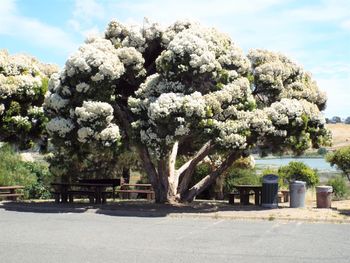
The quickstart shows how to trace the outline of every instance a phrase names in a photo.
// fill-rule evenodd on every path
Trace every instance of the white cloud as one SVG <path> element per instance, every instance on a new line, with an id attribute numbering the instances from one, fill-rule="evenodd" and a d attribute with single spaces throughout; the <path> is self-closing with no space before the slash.
<path id="1" fill-rule="evenodd" d="M 146 16 L 163 23 L 174 22 L 174 19 L 178 19 L 191 18 L 200 20 L 220 17 L 223 16 L 230 16 L 250 14 L 266 9 L 283 2 L 282 0 L 267 0 L 263 1 L 259 0 L 252 0 L 248 1 L 242 0 L 219 0 L 215 1 L 207 0 L 196 0 L 190 1 L 186 0 L 168 1 L 165 3 L 161 0 L 153 0 L 144 2 L 134 1 L 122 1 L 115 4 L 115 9 L 122 9 L 131 15 L 139 14 L 142 17 Z"/>
<path id="2" fill-rule="evenodd" d="M 66 53 L 71 51 L 75 49 L 77 45 L 73 42 L 69 35 L 60 28 L 46 24 L 36 19 L 28 17 L 22 16 L 18 11 L 16 7 L 16 2 L 13 0 L 2 0 L 0 3 L 0 35 L 5 35 L 17 38 L 23 41 L 24 39 L 26 43 L 30 43 L 37 46 L 48 48 L 53 48 L 56 50 L 60 50 Z"/>
<path id="3" fill-rule="evenodd" d="M 341 26 L 343 29 L 350 30 L 350 19 L 346 20 L 341 23 Z"/>
<path id="4" fill-rule="evenodd" d="M 94 0 L 75 0 L 74 9 L 72 14 L 72 18 L 66 23 L 70 26 L 76 31 L 80 33 L 81 35 L 86 36 L 88 31 L 92 31 L 90 30 L 94 27 L 94 31 L 98 30 L 97 26 L 94 24 L 95 20 L 104 20 L 106 11 L 105 8 L 102 4 L 98 3 Z"/>
<path id="5" fill-rule="evenodd" d="M 294 9 L 285 13 L 291 17 L 295 17 L 299 20 L 319 22 L 331 22 L 335 23 L 340 27 L 350 29 L 350 1 L 346 0 L 324 0 L 312 5 L 307 5 L 300 8 Z"/>
<path id="6" fill-rule="evenodd" d="M 350 109 L 349 105 L 350 97 L 350 92 L 348 92 L 350 80 L 350 75 L 341 78 L 337 77 L 317 78 L 317 82 L 321 90 L 326 91 L 328 99 L 327 102 L 327 107 L 324 114 L 328 117 L 339 116 L 344 118 L 350 116 Z"/>

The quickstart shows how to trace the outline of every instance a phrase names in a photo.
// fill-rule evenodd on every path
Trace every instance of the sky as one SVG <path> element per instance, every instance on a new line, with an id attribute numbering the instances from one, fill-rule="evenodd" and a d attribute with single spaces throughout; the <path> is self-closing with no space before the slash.
<path id="1" fill-rule="evenodd" d="M 343 118 L 350 116 L 350 71 L 350 0 L 224 0 L 180 0 L 174 1 L 158 0 L 12 0 L 0 0 L 0 49 L 6 49 L 11 53 L 26 53 L 32 55 L 45 62 L 57 64 L 62 67 L 69 56 L 73 52 L 81 45 L 86 37 L 103 33 L 107 25 L 112 19 L 131 24 L 141 24 L 145 16 L 166 26 L 180 19 L 191 19 L 229 34 L 233 40 L 246 52 L 253 48 L 261 48 L 284 53 L 300 64 L 308 71 L 312 73 L 321 90 L 326 91 L 328 98 L 327 108 L 324 113 L 326 117 L 339 116 Z"/>

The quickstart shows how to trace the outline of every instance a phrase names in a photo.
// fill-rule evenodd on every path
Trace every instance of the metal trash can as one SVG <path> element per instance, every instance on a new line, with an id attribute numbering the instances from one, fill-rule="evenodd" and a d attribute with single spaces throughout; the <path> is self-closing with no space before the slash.
<path id="1" fill-rule="evenodd" d="M 316 189 L 316 196 L 317 208 L 330 208 L 331 206 L 331 198 L 333 190 L 332 186 L 317 186 Z"/>
<path id="2" fill-rule="evenodd" d="M 305 200 L 306 186 L 306 182 L 302 181 L 294 181 L 289 184 L 290 193 L 290 207 L 293 208 L 305 207 Z"/>
<path id="3" fill-rule="evenodd" d="M 262 207 L 269 208 L 277 208 L 278 206 L 278 176 L 271 174 L 267 175 L 266 174 L 263 178 L 262 188 L 261 199 L 261 203 Z"/>

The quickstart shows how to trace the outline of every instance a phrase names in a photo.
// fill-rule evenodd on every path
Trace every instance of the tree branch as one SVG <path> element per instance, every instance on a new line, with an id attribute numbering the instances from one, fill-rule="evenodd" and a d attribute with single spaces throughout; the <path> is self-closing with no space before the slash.
<path id="1" fill-rule="evenodd" d="M 205 177 L 190 189 L 181 198 L 182 201 L 187 201 L 192 202 L 195 197 L 203 191 L 210 185 L 226 170 L 231 166 L 234 161 L 238 159 L 242 156 L 242 152 L 238 151 L 239 152 L 232 152 L 218 168 L 210 174 Z"/>
<path id="2" fill-rule="evenodd" d="M 191 160 L 186 163 L 181 167 L 177 170 L 178 177 L 182 177 L 181 182 L 178 188 L 178 194 L 181 195 L 187 190 L 194 171 L 194 170 L 198 163 L 204 159 L 214 147 L 212 140 L 209 140 L 209 141 L 202 146 L 202 147 Z"/>
<path id="3" fill-rule="evenodd" d="M 151 183 L 155 188 L 158 183 L 158 178 L 157 180 L 158 175 L 154 165 L 152 161 L 148 151 L 146 147 L 142 145 L 140 145 L 137 147 L 139 154 L 139 155 L 142 161 L 143 166 L 149 176 Z"/>
<path id="4" fill-rule="evenodd" d="M 178 145 L 179 145 L 178 141 L 176 141 L 173 146 L 171 153 L 169 157 L 169 161 L 168 165 L 169 165 L 168 169 L 169 173 L 169 182 L 171 182 L 171 184 L 176 184 L 175 190 L 176 188 L 177 190 L 177 184 L 178 184 L 176 176 L 175 166 L 178 149 Z"/>
<path id="5" fill-rule="evenodd" d="M 113 108 L 114 108 L 114 111 L 118 120 L 121 125 L 127 136 L 127 137 L 131 138 L 131 123 L 133 119 L 131 115 L 127 112 L 121 109 L 121 108 L 119 105 L 115 104 Z"/>

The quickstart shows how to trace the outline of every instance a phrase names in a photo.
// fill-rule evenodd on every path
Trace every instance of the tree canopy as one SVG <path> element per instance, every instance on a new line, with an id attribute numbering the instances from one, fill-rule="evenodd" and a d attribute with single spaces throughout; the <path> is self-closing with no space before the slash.
<path id="1" fill-rule="evenodd" d="M 0 50 L 0 139 L 15 144 L 24 149 L 29 147 L 32 140 L 40 139 L 42 133 L 45 129 L 46 118 L 43 111 L 42 105 L 44 100 L 44 96 L 47 90 L 48 79 L 51 74 L 58 71 L 56 66 L 42 63 L 30 56 L 22 54 L 11 55 L 5 50 Z"/>
<path id="2" fill-rule="evenodd" d="M 56 148 L 55 159 L 66 172 L 82 168 L 72 165 L 72 160 L 83 162 L 86 158 L 99 159 L 104 155 L 114 156 L 128 147 L 136 147 L 145 169 L 155 190 L 157 202 L 190 201 L 210 184 L 237 159 L 249 155 L 250 151 L 259 150 L 262 154 L 291 150 L 299 154 L 309 147 L 318 147 L 328 142 L 330 137 L 324 126 L 325 120 L 320 111 L 325 108 L 326 98 L 307 71 L 284 55 L 266 50 L 252 50 L 246 55 L 230 37 L 213 28 L 204 27 L 197 23 L 179 21 L 166 28 L 145 20 L 142 26 L 127 26 L 115 21 L 110 22 L 103 37 L 88 39 L 67 61 L 62 71 L 50 80 L 48 93 L 45 102 L 45 108 L 50 117 L 47 129 Z M 213 153 L 218 153 L 225 157 L 217 169 L 194 185 L 189 185 L 194 169 L 206 156 Z M 179 168 L 174 165 L 178 154 L 190 155 L 189 160 Z"/>
<path id="3" fill-rule="evenodd" d="M 326 155 L 326 160 L 332 165 L 330 166 L 334 166 L 334 165 L 344 173 L 344 176 L 345 174 L 350 182 L 350 146 L 347 147 L 344 147 L 337 150 Z"/>

